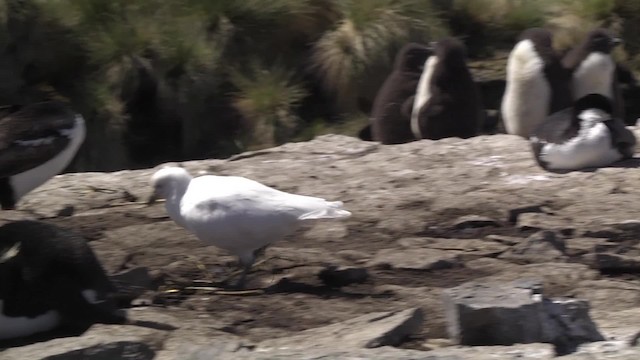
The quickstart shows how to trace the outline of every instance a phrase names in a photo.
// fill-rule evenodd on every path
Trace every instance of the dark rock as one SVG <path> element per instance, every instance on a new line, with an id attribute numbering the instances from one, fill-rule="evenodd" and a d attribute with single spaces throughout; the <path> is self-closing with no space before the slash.
<path id="1" fill-rule="evenodd" d="M 340 267 L 332 265 L 325 268 L 318 274 L 319 279 L 326 285 L 332 287 L 341 287 L 356 283 L 363 283 L 370 277 L 366 268 L 344 267 Z"/>
<path id="2" fill-rule="evenodd" d="M 454 221 L 452 225 L 453 228 L 458 230 L 465 229 L 473 228 L 492 227 L 500 227 L 500 223 L 490 218 L 476 215 L 469 215 L 458 218 Z"/>
<path id="3" fill-rule="evenodd" d="M 59 217 L 68 217 L 73 216 L 74 212 L 75 214 L 75 210 L 74 206 L 69 205 L 59 210 L 56 216 Z"/>
<path id="4" fill-rule="evenodd" d="M 459 252 L 430 249 L 417 249 L 384 249 L 379 251 L 367 265 L 371 267 L 375 267 L 410 270 L 436 270 L 457 267 L 462 265 Z"/>
<path id="5" fill-rule="evenodd" d="M 640 273 L 640 260 L 637 256 L 611 253 L 594 253 L 584 257 L 589 260 L 593 267 L 604 273 Z"/>
<path id="6" fill-rule="evenodd" d="M 82 349 L 80 349 L 61 354 L 45 357 L 44 360 L 110 360 L 117 359 L 140 360 L 150 360 L 155 358 L 156 354 L 147 344 L 136 342 L 121 341 L 117 342 L 101 344 Z"/>
<path id="7" fill-rule="evenodd" d="M 118 297 L 123 301 L 131 301 L 144 293 L 145 291 L 154 289 L 153 280 L 147 268 L 145 267 L 137 267 L 135 268 L 129 269 L 110 276 L 112 282 L 116 285 L 118 292 Z"/>
<path id="8" fill-rule="evenodd" d="M 582 343 L 604 340 L 589 316 L 589 307 L 587 301 L 572 299 L 547 299 L 543 297 L 541 281 L 522 280 L 508 283 L 482 283 L 478 282 L 468 283 L 445 291 L 444 296 L 449 335 L 458 343 L 464 345 L 508 345 L 518 343 L 544 342 L 554 344 L 557 354 L 565 354 L 573 351 Z"/>
<path id="9" fill-rule="evenodd" d="M 566 260 L 567 256 L 565 255 L 566 247 L 565 240 L 557 237 L 555 233 L 551 231 L 540 231 L 530 236 L 525 240 L 499 255 L 499 258 L 520 263 L 539 263 L 553 261 L 558 262 Z"/>
<path id="10" fill-rule="evenodd" d="M 521 214 L 530 213 L 544 213 L 542 205 L 533 205 L 531 206 L 520 207 L 518 208 L 512 209 L 508 211 L 508 221 L 513 224 L 515 224 L 518 220 L 518 219 Z"/>

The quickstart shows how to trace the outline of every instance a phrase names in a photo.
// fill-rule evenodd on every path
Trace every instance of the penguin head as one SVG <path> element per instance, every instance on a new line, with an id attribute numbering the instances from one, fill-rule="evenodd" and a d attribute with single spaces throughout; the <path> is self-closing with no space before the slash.
<path id="1" fill-rule="evenodd" d="M 547 63 L 553 63 L 559 60 L 553 46 L 553 38 L 552 34 L 549 30 L 542 28 L 530 28 L 521 33 L 518 39 L 519 42 L 529 40 L 533 45 L 536 53 Z"/>
<path id="2" fill-rule="evenodd" d="M 612 33 L 607 30 L 603 29 L 595 29 L 588 33 L 586 38 L 585 43 L 586 48 L 591 52 L 601 52 L 607 54 L 611 52 L 615 46 L 620 45 L 623 41 L 619 38 L 615 37 Z"/>
<path id="3" fill-rule="evenodd" d="M 466 59 L 467 55 L 465 46 L 458 40 L 454 38 L 449 37 L 443 39 L 439 41 L 435 44 L 435 54 L 439 60 L 439 61 L 451 67 L 462 67 L 466 66 Z"/>
<path id="4" fill-rule="evenodd" d="M 612 119 L 613 108 L 611 100 L 601 94 L 593 93 L 580 98 L 575 102 L 573 107 L 574 115 L 574 121 L 580 122 L 581 121 L 604 121 Z"/>
<path id="5" fill-rule="evenodd" d="M 401 71 L 406 72 L 422 73 L 425 61 L 432 53 L 428 46 L 416 43 L 409 43 L 402 48 L 396 57 L 394 68 Z"/>
<path id="6" fill-rule="evenodd" d="M 519 36 L 518 41 L 530 40 L 535 46 L 537 51 L 540 52 L 539 49 L 552 49 L 552 34 L 549 30 L 542 28 L 531 28 L 522 32 Z"/>

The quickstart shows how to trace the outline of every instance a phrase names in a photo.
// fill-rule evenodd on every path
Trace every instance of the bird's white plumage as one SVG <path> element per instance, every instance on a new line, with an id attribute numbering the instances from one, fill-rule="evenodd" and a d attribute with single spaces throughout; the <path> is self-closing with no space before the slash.
<path id="1" fill-rule="evenodd" d="M 501 111 L 506 133 L 522 136 L 528 138 L 531 134 L 546 118 L 549 109 L 551 97 L 551 88 L 544 74 L 544 62 L 538 55 L 532 41 L 527 39 L 518 42 L 509 55 L 507 66 L 507 81 L 501 107 Z"/>
<path id="2" fill-rule="evenodd" d="M 25 195 L 65 169 L 71 161 L 84 141 L 86 134 L 85 122 L 82 116 L 78 114 L 75 119 L 74 127 L 68 131 L 66 131 L 61 135 L 69 136 L 71 140 L 66 148 L 48 161 L 22 173 L 20 173 L 10 177 L 10 182 L 13 189 L 16 201 Z M 36 141 L 44 141 L 42 138 Z M 35 143 L 30 145 L 36 145 Z"/>
<path id="3" fill-rule="evenodd" d="M 578 99 L 586 95 L 593 93 L 600 94 L 610 99 L 614 99 L 613 85 L 615 70 L 615 63 L 610 54 L 598 52 L 591 52 L 580 64 L 573 74 L 572 85 L 572 93 L 574 99 Z"/>
<path id="4" fill-rule="evenodd" d="M 416 91 L 411 116 L 411 130 L 417 140 L 422 139 L 419 121 L 419 113 L 423 106 L 427 103 L 431 96 L 430 89 L 430 85 L 438 60 L 437 56 L 433 55 L 426 60 Z"/>
<path id="5" fill-rule="evenodd" d="M 543 146 L 540 155 L 541 159 L 546 162 L 549 169 L 556 170 L 576 170 L 591 167 L 599 167 L 606 166 L 621 159 L 622 155 L 617 149 L 612 146 L 611 135 L 607 126 L 602 121 L 610 120 L 610 115 L 598 109 L 588 109 L 578 115 L 581 120 L 580 129 L 577 135 L 563 143 L 559 144 L 548 143 Z M 532 141 L 538 140 L 532 137 Z"/>
<path id="6" fill-rule="evenodd" d="M 158 171 L 152 179 L 156 192 L 167 199 L 165 206 L 170 217 L 179 224 L 192 232 L 205 243 L 219 247 L 239 256 L 242 261 L 252 259 L 255 250 L 278 240 L 291 233 L 305 220 L 328 218 L 342 218 L 350 216 L 350 212 L 342 209 L 342 202 L 331 202 L 320 198 L 288 193 L 271 188 L 260 183 L 243 177 L 206 175 L 192 178 L 185 169 L 177 168 L 166 168 Z"/>

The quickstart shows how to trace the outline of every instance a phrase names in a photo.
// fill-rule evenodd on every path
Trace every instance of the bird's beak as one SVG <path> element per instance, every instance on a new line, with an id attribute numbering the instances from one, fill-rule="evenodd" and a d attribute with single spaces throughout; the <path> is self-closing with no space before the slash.
<path id="1" fill-rule="evenodd" d="M 612 41 L 613 46 L 617 46 L 622 44 L 625 42 L 620 38 L 613 38 Z"/>

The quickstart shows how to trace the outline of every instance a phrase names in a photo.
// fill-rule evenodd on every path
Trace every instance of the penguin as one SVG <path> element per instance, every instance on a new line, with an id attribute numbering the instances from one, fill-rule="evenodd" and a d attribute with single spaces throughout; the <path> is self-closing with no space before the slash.
<path id="1" fill-rule="evenodd" d="M 611 54 L 612 50 L 617 46 L 622 43 L 621 39 L 615 37 L 608 31 L 604 29 L 595 29 L 588 33 L 583 42 L 569 51 L 562 59 L 562 65 L 572 73 L 571 84 L 573 99 L 576 100 L 588 94 L 595 93 L 608 97 L 614 103 L 614 115 L 619 118 L 624 119 L 624 106 L 618 81 L 619 76 L 618 67 Z"/>
<path id="2" fill-rule="evenodd" d="M 409 142 L 415 139 L 410 127 L 411 112 L 417 84 L 422 73 L 423 66 L 431 51 L 427 46 L 415 43 L 409 43 L 404 46 L 396 56 L 393 69 L 376 95 L 371 114 L 371 138 L 383 144 L 397 144 Z"/>
<path id="3" fill-rule="evenodd" d="M 4 209 L 14 209 L 18 201 L 25 195 L 65 169 L 76 155 L 86 136 L 86 130 L 84 118 L 73 110 L 64 102 L 52 100 L 22 106 L 18 105 L 3 107 L 0 111 L 0 206 Z"/>
<path id="4" fill-rule="evenodd" d="M 484 112 L 478 90 L 466 63 L 466 49 L 462 43 L 453 38 L 445 38 L 434 44 L 434 54 L 427 59 L 418 85 L 411 115 L 411 130 L 416 139 L 430 139 L 435 140 L 448 137 L 468 138 L 478 135 L 482 127 Z"/>
<path id="5" fill-rule="evenodd" d="M 519 135 L 526 138 L 551 114 L 571 106 L 572 100 L 570 92 L 570 72 L 562 66 L 561 59 L 552 47 L 552 35 L 550 31 L 540 28 L 532 28 L 526 30 L 519 36 L 519 40 L 510 53 L 507 64 L 506 75 L 507 80 L 501 106 L 501 114 L 505 130 L 509 134 Z"/>
<path id="6" fill-rule="evenodd" d="M 126 314 L 117 309 L 113 296 L 115 289 L 95 255 L 85 240 L 72 232 L 47 223 L 28 220 L 24 220 L 6 224 L 0 227 L 0 341 L 26 337 L 63 327 L 84 330 L 94 323 L 124 324 L 127 320 Z"/>
<path id="7" fill-rule="evenodd" d="M 637 141 L 633 133 L 625 127 L 623 121 L 613 115 L 613 106 L 611 100 L 601 94 L 589 94 L 577 100 L 573 107 L 553 114 L 542 124 L 536 129 L 530 139 L 531 146 L 534 157 L 539 165 L 543 168 L 550 171 L 567 171 L 606 166 L 622 159 L 631 158 L 634 154 Z"/>

